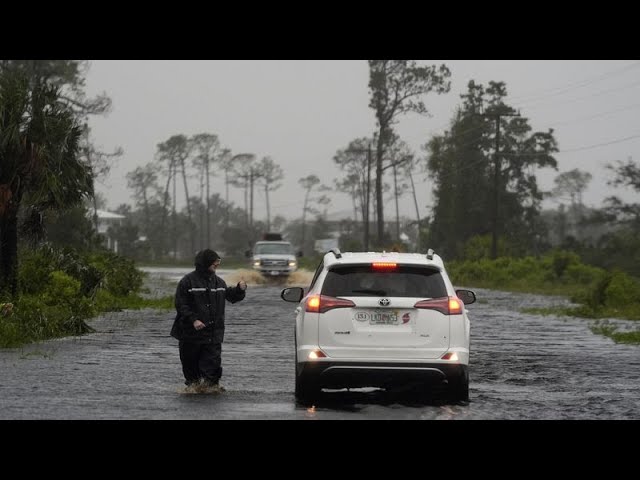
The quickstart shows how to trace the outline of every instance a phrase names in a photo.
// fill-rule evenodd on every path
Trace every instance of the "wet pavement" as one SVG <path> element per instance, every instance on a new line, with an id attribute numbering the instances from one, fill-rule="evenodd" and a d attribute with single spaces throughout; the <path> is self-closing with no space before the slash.
<path id="1" fill-rule="evenodd" d="M 221 270 L 220 274 L 231 285 L 241 277 L 250 283 L 246 300 L 227 307 L 227 326 L 223 348 L 223 384 L 228 391 L 220 394 L 189 394 L 184 389 L 176 341 L 169 334 L 174 312 L 149 310 L 108 313 L 91 321 L 96 333 L 38 343 L 15 349 L 0 350 L 0 419 L 438 419 L 640 419 L 640 346 L 616 345 L 611 339 L 591 333 L 588 319 L 522 314 L 519 309 L 567 303 L 562 298 L 500 292 L 476 289 L 479 301 L 469 307 L 472 325 L 469 403 L 449 404 L 438 396 L 428 399 L 379 391 L 326 391 L 313 408 L 296 404 L 294 397 L 294 305 L 280 300 L 281 285 L 266 284 L 244 272 Z M 177 280 L 188 270 L 155 269 L 149 283 L 153 294 L 173 294 Z M 309 280 L 302 274 L 294 279 L 301 284 Z"/>

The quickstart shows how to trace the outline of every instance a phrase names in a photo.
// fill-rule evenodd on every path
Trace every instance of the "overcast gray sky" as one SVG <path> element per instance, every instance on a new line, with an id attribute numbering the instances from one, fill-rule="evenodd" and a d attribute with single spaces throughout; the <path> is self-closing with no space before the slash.
<path id="1" fill-rule="evenodd" d="M 280 214 L 290 219 L 301 216 L 303 192 L 297 180 L 314 173 L 328 186 L 341 174 L 332 161 L 335 151 L 344 147 L 354 138 L 372 135 L 375 128 L 374 112 L 369 107 L 367 60 L 207 61 L 100 61 L 92 61 L 87 78 L 87 93 L 106 92 L 114 102 L 111 114 L 91 119 L 92 134 L 96 144 L 107 151 L 121 145 L 125 153 L 113 166 L 110 176 L 97 189 L 106 196 L 111 210 L 121 203 L 133 203 L 124 178 L 128 172 L 153 160 L 157 144 L 176 134 L 214 133 L 234 153 L 255 153 L 258 159 L 268 155 L 285 170 L 284 186 L 270 195 L 272 215 Z M 397 131 L 419 156 L 425 156 L 421 147 L 433 133 L 441 133 L 447 127 L 470 78 L 485 85 L 492 80 L 506 82 L 509 102 L 528 118 L 535 131 L 554 128 L 561 152 L 557 154 L 558 172 L 548 169 L 537 172 L 542 189 L 551 189 L 556 174 L 576 168 L 590 172 L 594 177 L 583 199 L 588 206 L 599 207 L 606 196 L 616 193 L 628 202 L 635 198 L 631 190 L 613 190 L 605 184 L 611 177 L 604 164 L 631 157 L 637 161 L 636 151 L 640 146 L 640 62 L 631 60 L 490 60 L 420 60 L 424 64 L 446 64 L 451 70 L 452 89 L 445 95 L 428 94 L 424 99 L 432 117 L 409 115 L 400 119 Z M 430 213 L 432 184 L 422 174 L 419 179 L 419 204 L 421 216 Z M 345 195 L 335 195 L 328 212 L 351 210 L 351 202 Z M 413 200 L 408 195 L 401 199 L 401 213 L 414 216 Z M 254 212 L 256 219 L 265 218 L 263 194 L 259 192 Z M 231 188 L 231 200 L 243 207 L 243 191 Z M 213 188 L 224 194 L 223 178 L 213 178 Z M 394 214 L 389 209 L 384 211 L 389 219 Z"/>

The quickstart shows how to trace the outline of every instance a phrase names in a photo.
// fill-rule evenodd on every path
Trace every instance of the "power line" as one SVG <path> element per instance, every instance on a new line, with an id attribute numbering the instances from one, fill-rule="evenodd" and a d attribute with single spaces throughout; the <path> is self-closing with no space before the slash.
<path id="1" fill-rule="evenodd" d="M 556 87 L 552 87 L 548 89 L 540 90 L 540 92 L 554 92 L 541 95 L 533 93 L 512 97 L 512 100 L 521 100 L 526 104 L 532 100 L 539 98 L 546 98 L 553 97 L 566 92 L 584 87 L 627 71 L 640 66 L 640 62 L 636 61 L 623 67 L 606 72 L 599 75 L 568 84 L 568 85 Z"/>
<path id="2" fill-rule="evenodd" d="M 602 90 L 588 95 L 562 101 L 556 102 L 555 101 L 554 105 L 561 105 L 571 103 L 573 103 L 587 99 L 591 99 L 606 94 L 620 91 L 628 89 L 640 85 L 640 81 L 634 81 L 634 82 L 618 87 L 606 90 Z M 526 106 L 531 109 L 531 105 L 541 104 L 543 100 L 540 100 L 528 104 L 527 102 L 519 105 L 521 107 Z"/>
<path id="3" fill-rule="evenodd" d="M 560 150 L 556 152 L 553 152 L 553 154 L 566 153 L 587 150 L 624 142 L 627 141 L 638 138 L 640 138 L 640 134 L 634 135 L 609 141 L 591 145 L 569 149 Z M 514 157 L 536 156 L 543 155 L 543 152 L 535 153 L 517 153 L 519 152 L 512 153 L 504 152 L 500 155 Z"/>
<path id="4" fill-rule="evenodd" d="M 586 121 L 629 110 L 635 109 L 640 107 L 640 103 L 584 117 L 580 117 L 555 123 L 552 122 L 551 126 L 553 127 Z M 576 147 L 575 149 L 561 150 L 555 153 L 559 153 L 591 149 L 601 146 L 618 143 L 635 138 L 635 136 L 631 136 L 605 143 L 581 147 Z M 442 152 L 447 152 L 470 145 L 477 142 L 482 139 L 483 132 L 480 135 L 454 147 L 449 147 L 442 149 Z M 478 125 L 478 126 L 470 128 L 449 136 L 448 140 L 455 140 L 473 131 L 485 128 L 485 125 Z M 504 155 L 515 156 L 535 156 L 540 153 L 525 153 L 521 154 L 503 153 Z"/>
<path id="5" fill-rule="evenodd" d="M 640 138 L 640 134 L 635 135 L 602 143 L 572 149 L 562 150 L 561 153 L 567 152 L 571 152 L 580 151 L 596 148 L 613 144 L 620 143 L 637 138 Z"/>
<path id="6" fill-rule="evenodd" d="M 515 108 L 521 108 L 542 103 L 545 99 L 550 98 L 569 91 L 589 85 L 618 74 L 640 67 L 640 62 L 635 62 L 621 68 L 606 72 L 595 77 L 589 78 L 563 86 L 554 87 L 542 91 L 552 91 L 557 90 L 556 92 L 546 95 L 539 95 L 531 97 L 531 95 L 522 95 L 509 98 L 509 100 Z M 589 95 L 554 103 L 557 105 L 576 102 L 582 100 L 600 96 L 605 94 L 624 90 L 640 85 L 640 82 L 634 81 L 633 83 L 610 89 L 601 91 Z M 451 121 L 447 123 L 430 130 L 426 135 L 431 137 L 435 136 L 437 131 L 449 126 Z M 484 126 L 480 125 L 458 133 L 457 136 L 483 128 Z M 532 97 L 527 100 L 518 103 L 518 99 Z"/>
<path id="7" fill-rule="evenodd" d="M 553 123 L 554 126 L 564 125 L 572 123 L 577 123 L 594 119 L 606 116 L 612 114 L 634 109 L 640 107 L 640 103 L 632 105 L 609 111 L 586 117 L 580 117 L 569 120 Z"/>

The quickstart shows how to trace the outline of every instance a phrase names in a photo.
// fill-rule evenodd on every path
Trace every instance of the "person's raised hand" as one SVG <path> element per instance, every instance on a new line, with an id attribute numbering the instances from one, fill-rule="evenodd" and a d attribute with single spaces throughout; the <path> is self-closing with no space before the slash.
<path id="1" fill-rule="evenodd" d="M 206 325 L 201 321 L 198 319 L 196 319 L 193 324 L 195 330 L 200 330 L 204 328 L 205 328 Z"/>

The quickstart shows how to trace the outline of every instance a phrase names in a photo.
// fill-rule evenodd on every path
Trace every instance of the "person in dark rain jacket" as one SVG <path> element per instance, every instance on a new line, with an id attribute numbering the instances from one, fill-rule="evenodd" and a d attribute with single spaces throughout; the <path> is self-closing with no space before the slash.
<path id="1" fill-rule="evenodd" d="M 243 279 L 235 287 L 228 287 L 223 279 L 216 275 L 216 270 L 220 263 L 220 257 L 214 250 L 206 249 L 197 253 L 195 259 L 195 270 L 182 278 L 178 284 L 175 297 L 175 305 L 177 313 L 170 335 L 179 340 L 179 353 L 186 385 L 190 386 L 199 384 L 224 390 L 218 383 L 222 374 L 221 357 L 225 326 L 225 307 L 226 301 L 234 303 L 245 299 L 246 283 Z"/>

